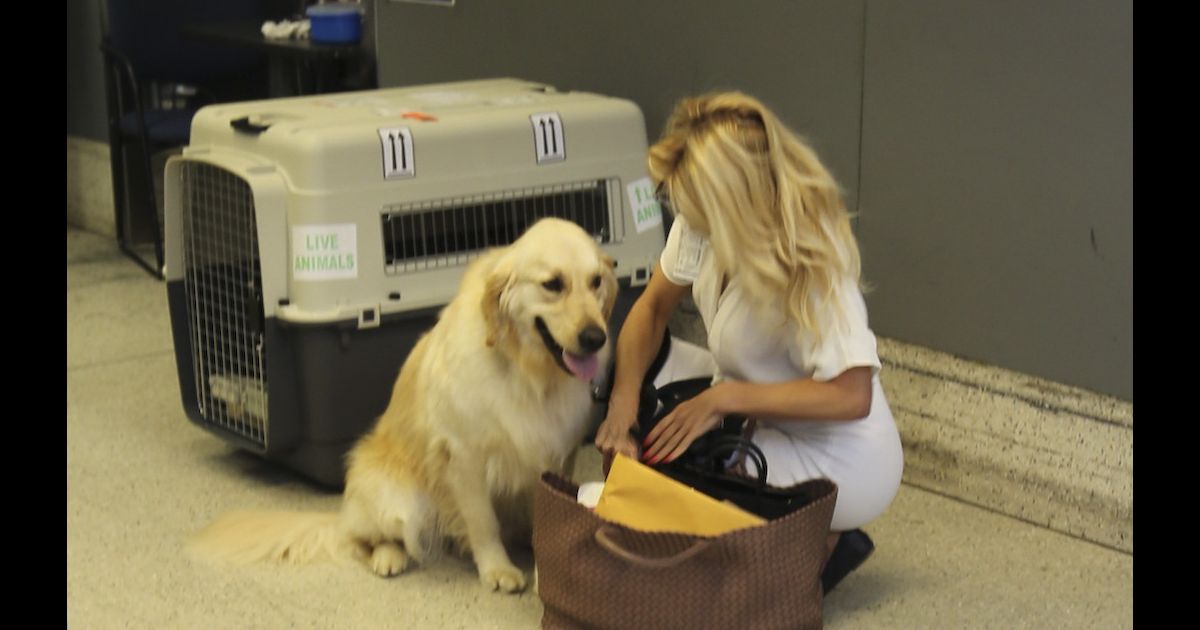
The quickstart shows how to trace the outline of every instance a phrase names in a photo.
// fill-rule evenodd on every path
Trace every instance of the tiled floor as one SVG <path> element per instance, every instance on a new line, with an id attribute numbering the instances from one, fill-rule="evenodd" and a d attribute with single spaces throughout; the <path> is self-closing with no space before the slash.
<path id="1" fill-rule="evenodd" d="M 118 253 L 110 239 L 68 228 L 67 613 L 71 628 L 357 628 L 539 628 L 541 604 L 533 592 L 508 597 L 484 591 L 468 563 L 450 560 L 385 581 L 359 567 L 330 564 L 298 568 L 269 566 L 227 570 L 194 564 L 181 554 L 184 538 L 223 511 L 241 507 L 335 510 L 339 498 L 235 450 L 189 423 L 181 406 L 163 285 Z M 1133 557 L 906 485 L 889 511 L 869 528 L 878 552 L 826 600 L 825 619 L 827 628 L 1132 628 Z M 595 458 L 584 457 L 581 475 L 595 470 Z"/>

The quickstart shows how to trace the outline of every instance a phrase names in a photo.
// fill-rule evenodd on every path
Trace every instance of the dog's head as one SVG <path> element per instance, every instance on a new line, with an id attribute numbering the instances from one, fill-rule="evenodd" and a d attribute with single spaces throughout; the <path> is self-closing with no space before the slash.
<path id="1" fill-rule="evenodd" d="M 590 381 L 600 368 L 608 345 L 608 324 L 618 291 L 613 261 L 583 229 L 570 221 L 548 218 L 535 223 L 498 258 L 495 266 L 487 272 L 482 306 L 488 329 L 488 346 L 502 345 L 507 351 L 521 354 L 520 362 L 526 365 L 541 364 L 584 381 Z"/>

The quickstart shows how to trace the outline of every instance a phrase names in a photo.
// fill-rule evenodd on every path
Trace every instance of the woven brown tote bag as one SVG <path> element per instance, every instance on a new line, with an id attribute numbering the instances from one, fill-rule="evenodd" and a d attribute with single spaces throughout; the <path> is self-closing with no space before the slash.
<path id="1" fill-rule="evenodd" d="M 710 538 L 679 534 L 641 532 L 601 519 L 576 501 L 577 486 L 555 474 L 544 473 L 534 493 L 533 547 L 538 574 L 538 593 L 544 605 L 542 628 L 616 630 L 645 629 L 821 629 L 823 596 L 820 578 L 837 490 L 834 482 L 822 478 L 800 484 L 815 500 L 797 511 L 759 526 L 738 530 Z"/>

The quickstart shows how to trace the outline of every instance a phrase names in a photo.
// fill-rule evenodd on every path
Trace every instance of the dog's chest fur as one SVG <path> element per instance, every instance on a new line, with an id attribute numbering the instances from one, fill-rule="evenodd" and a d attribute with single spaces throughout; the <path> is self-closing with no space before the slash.
<path id="1" fill-rule="evenodd" d="M 450 397 L 451 404 L 458 408 L 451 416 L 464 424 L 457 427 L 447 427 L 446 439 L 456 442 L 461 456 L 476 457 L 487 466 L 489 485 L 497 493 L 516 492 L 535 481 L 542 471 L 550 470 L 560 472 L 568 456 L 580 445 L 590 416 L 591 402 L 589 384 L 562 378 L 550 392 L 537 392 L 531 387 L 523 387 L 516 375 L 508 373 L 493 375 L 483 382 L 508 383 L 505 395 L 487 396 L 486 402 L 474 398 L 491 392 L 471 392 L 466 384 L 455 397 Z"/>
<path id="2" fill-rule="evenodd" d="M 470 318 L 461 318 L 451 309 L 446 314 L 447 321 L 432 332 L 431 336 L 454 335 L 458 344 L 430 338 L 428 348 L 439 348 L 442 352 L 426 354 L 422 371 L 425 404 L 429 405 L 420 416 L 437 441 L 447 446 L 451 457 L 473 458 L 477 464 L 485 466 L 489 485 L 495 495 L 517 492 L 534 483 L 543 470 L 561 471 L 566 458 L 580 445 L 591 416 L 592 402 L 590 384 L 557 373 L 546 382 L 533 378 L 500 350 L 486 347 L 482 342 L 483 330 L 477 330 Z"/>

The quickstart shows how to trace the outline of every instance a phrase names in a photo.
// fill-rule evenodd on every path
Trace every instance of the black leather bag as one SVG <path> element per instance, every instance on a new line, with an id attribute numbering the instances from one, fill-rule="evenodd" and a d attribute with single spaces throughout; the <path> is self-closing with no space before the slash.
<path id="1" fill-rule="evenodd" d="M 779 518 L 807 505 L 818 497 L 810 496 L 811 488 L 801 484 L 786 489 L 767 485 L 767 461 L 761 450 L 742 434 L 748 422 L 743 416 L 729 416 L 716 428 L 697 438 L 683 455 L 669 462 L 652 465 L 655 469 L 680 482 L 717 499 L 731 502 L 745 510 L 768 519 Z M 701 393 L 710 386 L 711 378 L 699 378 L 670 383 L 656 390 L 651 386 L 652 394 L 643 393 L 642 403 L 639 407 L 639 424 L 635 435 L 640 441 L 668 414 L 679 404 Z"/>

